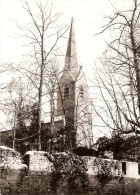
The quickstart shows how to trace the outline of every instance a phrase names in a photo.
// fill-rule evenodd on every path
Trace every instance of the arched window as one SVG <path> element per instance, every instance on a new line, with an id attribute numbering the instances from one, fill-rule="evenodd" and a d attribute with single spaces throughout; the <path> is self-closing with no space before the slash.
<path id="1" fill-rule="evenodd" d="M 79 90 L 79 96 L 82 98 L 84 98 L 84 90 L 82 85 L 80 85 Z"/>
<path id="2" fill-rule="evenodd" d="M 68 99 L 69 97 L 69 86 L 65 85 L 63 88 L 63 97 L 64 99 Z"/>

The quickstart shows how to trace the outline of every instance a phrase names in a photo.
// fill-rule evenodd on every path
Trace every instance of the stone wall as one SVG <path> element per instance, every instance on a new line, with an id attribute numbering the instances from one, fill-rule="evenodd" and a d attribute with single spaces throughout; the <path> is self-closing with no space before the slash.
<path id="1" fill-rule="evenodd" d="M 138 172 L 138 163 L 134 162 L 129 162 L 125 161 L 127 162 L 123 162 L 126 163 L 126 172 L 124 176 L 125 177 L 135 178 L 140 179 L 140 174 Z"/>
<path id="2" fill-rule="evenodd" d="M 116 160 L 107 159 L 103 159 L 95 157 L 84 157 L 87 161 L 87 165 L 88 169 L 87 173 L 90 175 L 97 175 L 100 170 L 102 171 L 101 167 L 103 164 L 107 164 L 108 170 L 106 171 L 111 171 L 112 175 L 117 176 L 121 176 L 131 178 L 140 179 L 140 175 L 138 169 L 138 163 L 134 162 L 126 162 L 128 161 L 123 162 Z M 123 164 L 125 165 L 123 168 Z"/>
<path id="3" fill-rule="evenodd" d="M 29 163 L 27 163 L 29 167 L 29 171 L 42 171 L 51 172 L 53 167 L 53 163 L 48 159 L 48 155 L 50 155 L 46 152 L 42 151 L 28 151 L 23 157 L 24 160 L 26 156 L 29 156 Z"/>
<path id="4" fill-rule="evenodd" d="M 20 153 L 19 153 L 16 151 L 10 148 L 4 146 L 0 146 L 0 165 L 1 169 L 8 169 L 6 168 L 15 169 L 19 169 L 26 168 L 26 165 L 23 165 Z"/>
<path id="5" fill-rule="evenodd" d="M 122 166 L 121 162 L 117 161 L 118 160 L 105 159 L 94 157 L 83 157 L 85 158 L 87 162 L 87 166 L 88 170 L 87 173 L 90 175 L 97 175 L 99 172 L 101 175 L 101 172 L 105 173 L 105 170 L 108 174 L 108 172 L 112 173 L 110 174 L 117 177 L 122 175 Z"/>
<path id="6" fill-rule="evenodd" d="M 123 162 L 124 163 L 126 164 L 126 169 L 124 172 L 124 167 L 123 167 L 121 162 L 117 160 L 105 159 L 94 157 L 81 157 L 84 158 L 86 160 L 87 164 L 87 174 L 89 175 L 106 174 L 110 174 L 113 176 L 117 177 L 121 177 L 121 176 L 133 178 L 140 179 L 140 175 L 138 173 L 138 163 L 132 162 Z M 28 164 L 29 168 L 29 171 L 40 171 L 52 172 L 52 171 L 54 167 L 53 163 L 53 159 L 50 159 L 50 154 L 46 152 L 42 151 L 28 151 L 24 156 L 23 158 L 25 158 L 25 156 L 29 156 L 29 160 Z"/>

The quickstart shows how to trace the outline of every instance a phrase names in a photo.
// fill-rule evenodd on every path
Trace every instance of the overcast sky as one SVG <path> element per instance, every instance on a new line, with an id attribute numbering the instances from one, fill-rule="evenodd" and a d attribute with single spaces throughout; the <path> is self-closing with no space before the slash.
<path id="1" fill-rule="evenodd" d="M 87 67 L 91 67 L 94 65 L 94 61 L 101 55 L 101 53 L 105 48 L 105 40 L 109 40 L 110 34 L 105 33 L 105 34 L 96 36 L 96 33 L 99 32 L 99 27 L 106 23 L 103 17 L 107 15 L 111 15 L 115 10 L 113 6 L 119 9 L 126 8 L 131 1 L 131 0 L 83 0 L 49 0 L 49 2 L 52 2 L 57 5 L 57 10 L 64 13 L 64 17 L 62 18 L 63 22 L 69 24 L 72 17 L 76 20 L 75 25 L 75 31 L 76 35 L 77 47 L 78 61 L 87 71 Z M 0 0 L 0 27 L 1 31 L 0 36 L 0 45 L 1 49 L 0 55 L 1 59 L 7 59 L 16 62 L 21 59 L 21 55 L 25 53 L 25 47 L 21 46 L 23 45 L 22 39 L 17 39 L 13 38 L 14 34 L 19 30 L 16 26 L 12 21 L 16 21 L 21 25 L 28 21 L 28 16 L 24 10 L 21 5 L 22 0 Z M 31 4 L 33 9 L 35 0 L 28 0 Z M 65 49 L 66 47 L 66 41 L 65 44 Z"/>
<path id="2" fill-rule="evenodd" d="M 104 16 L 112 15 L 115 11 L 115 9 L 120 10 L 126 10 L 128 5 L 129 7 L 132 3 L 132 0 L 72 0 L 49 0 L 50 4 L 51 2 L 57 5 L 57 11 L 62 13 L 63 12 L 64 14 L 62 18 L 62 23 L 70 24 L 72 16 L 76 20 L 75 25 L 74 23 L 77 45 L 77 51 L 78 61 L 83 67 L 85 71 L 87 76 L 92 77 L 91 69 L 94 69 L 94 62 L 100 57 L 102 52 L 106 47 L 105 39 L 107 41 L 109 41 L 112 35 L 108 32 L 97 36 L 96 34 L 99 32 L 99 28 L 105 24 Z M 0 0 L 0 59 L 18 63 L 22 59 L 22 55 L 26 52 L 26 49 L 23 45 L 22 39 L 13 38 L 14 33 L 18 33 L 18 29 L 14 22 L 18 22 L 18 24 L 23 24 L 28 22 L 28 16 L 24 10 L 21 5 L 22 0 Z M 35 0 L 28 0 L 34 9 Z M 64 44 L 64 50 L 66 52 L 67 42 L 65 39 Z M 0 82 L 3 82 L 1 78 Z M 66 35 L 68 36 L 69 31 Z"/>

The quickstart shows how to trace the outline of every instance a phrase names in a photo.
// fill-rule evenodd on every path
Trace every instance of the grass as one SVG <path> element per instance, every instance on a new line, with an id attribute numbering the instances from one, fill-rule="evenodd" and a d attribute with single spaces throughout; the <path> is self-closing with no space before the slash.
<path id="1" fill-rule="evenodd" d="M 52 195 L 56 194 L 70 195 L 68 194 L 82 195 L 86 194 L 87 195 L 91 195 L 96 194 L 100 195 L 105 194 L 111 194 L 132 195 L 140 195 L 140 180 L 132 179 L 125 178 L 121 180 L 117 179 L 110 180 L 102 189 L 101 184 L 97 178 L 97 177 L 91 175 L 89 176 L 68 176 L 67 174 L 57 175 L 50 174 L 42 175 L 37 174 L 31 175 L 25 175 L 19 174 L 19 176 L 17 172 L 4 172 L 6 173 L 2 175 L 1 181 L 2 187 L 2 195 L 21 195 L 26 194 L 31 195 L 35 194 L 46 195 L 50 194 Z"/>

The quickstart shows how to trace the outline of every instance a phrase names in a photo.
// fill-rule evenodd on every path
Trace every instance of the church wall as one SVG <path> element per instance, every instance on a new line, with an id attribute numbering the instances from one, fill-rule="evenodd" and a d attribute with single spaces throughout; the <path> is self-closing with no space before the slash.
<path id="1" fill-rule="evenodd" d="M 68 72 L 64 72 L 64 74 L 62 78 L 59 83 L 60 89 L 58 89 L 57 102 L 57 114 L 58 116 L 63 115 L 64 115 L 63 109 L 65 110 L 65 114 L 67 118 L 68 117 L 72 120 L 74 119 L 74 115 L 75 99 L 75 84 L 71 77 L 71 76 Z M 63 97 L 63 87 L 64 87 L 67 86 L 69 87 L 69 98 L 65 99 Z"/>
<path id="2" fill-rule="evenodd" d="M 69 72 L 70 71 L 65 71 L 67 72 L 64 72 L 62 77 L 59 83 L 60 89 L 59 91 L 58 89 L 57 100 L 57 115 L 59 116 L 63 115 L 65 119 L 66 120 L 65 125 L 67 129 L 66 136 L 66 140 L 71 140 L 72 148 L 75 148 L 76 139 L 76 135 L 74 127 L 74 121 L 75 115 L 74 117 L 75 111 L 75 83 L 72 77 Z M 66 99 L 63 98 L 63 87 L 65 87 L 65 86 L 69 87 L 69 97 Z M 65 109 L 65 113 L 64 111 Z"/>
<path id="3" fill-rule="evenodd" d="M 15 149 L 23 155 L 29 150 L 36 149 L 37 151 L 38 147 L 38 136 L 34 136 L 34 138 L 28 138 L 24 140 L 16 140 L 15 143 Z M 48 142 L 50 138 L 49 138 L 51 130 L 51 123 L 49 122 L 47 123 L 43 123 L 42 125 L 41 138 L 42 146 L 42 150 L 47 151 L 49 151 L 49 146 Z M 9 131 L 5 131 L 1 132 L 1 145 L 3 145 L 12 148 L 13 146 L 13 130 L 7 130 Z M 55 121 L 54 126 L 54 131 L 55 133 L 60 131 L 62 127 L 63 129 L 64 127 L 64 121 L 61 119 L 57 121 Z M 28 131 L 26 128 L 23 130 L 22 131 L 21 137 L 16 137 L 20 139 L 22 138 L 27 137 L 31 135 L 30 132 L 30 128 L 28 125 Z M 23 134 L 23 137 L 22 136 Z"/>
<path id="4" fill-rule="evenodd" d="M 77 130 L 77 145 L 80 146 L 86 146 L 91 147 L 89 146 L 93 144 L 92 141 L 91 123 L 91 113 L 90 102 L 88 90 L 88 87 L 85 76 L 82 70 L 81 71 L 77 79 L 76 84 L 76 96 L 75 96 L 77 103 L 75 111 L 76 113 L 76 125 L 75 123 Z M 80 97 L 80 89 L 81 85 L 83 88 L 83 98 Z"/>
<path id="5" fill-rule="evenodd" d="M 1 131 L 0 134 L 1 138 L 1 142 L 0 145 L 4 145 L 8 147 L 11 147 L 12 149 L 13 145 L 13 139 L 14 131 L 12 130 L 8 130 L 4 131 Z"/>

